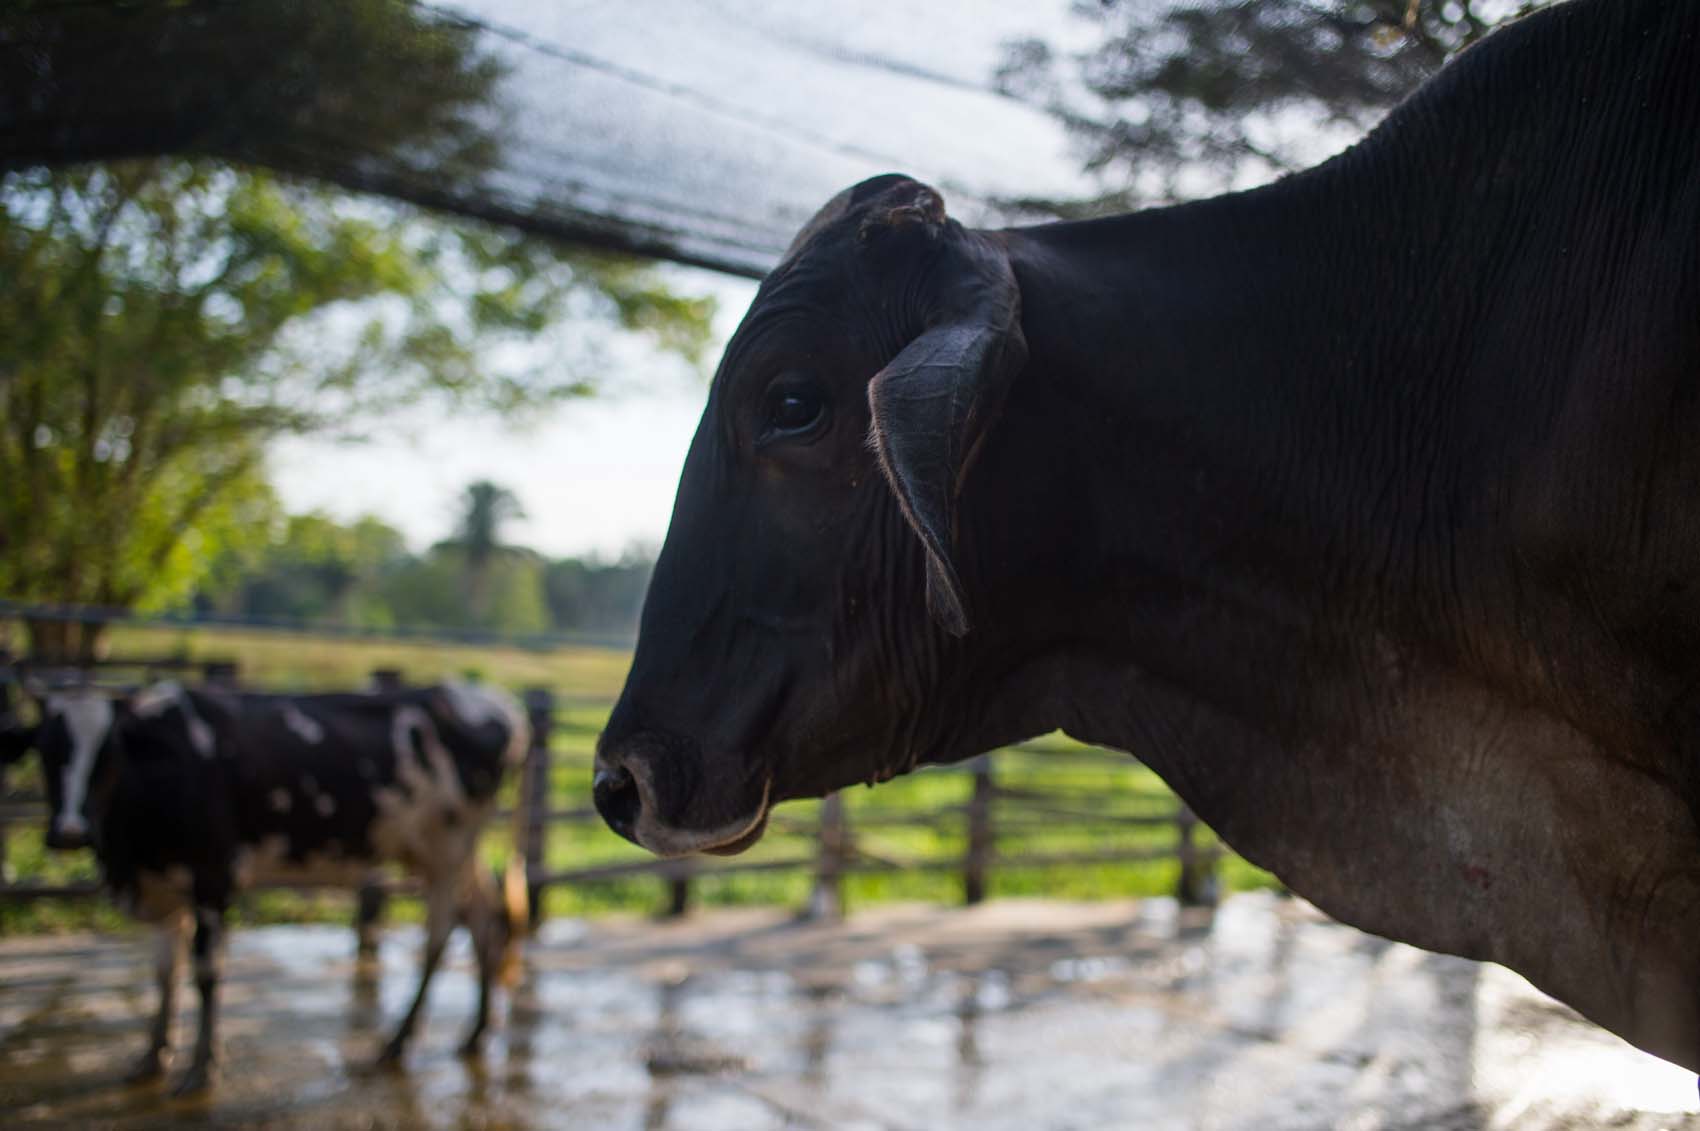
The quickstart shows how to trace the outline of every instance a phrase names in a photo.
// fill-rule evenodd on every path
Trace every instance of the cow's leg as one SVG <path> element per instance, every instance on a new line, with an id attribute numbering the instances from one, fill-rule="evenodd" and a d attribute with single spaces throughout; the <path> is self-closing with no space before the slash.
<path id="1" fill-rule="evenodd" d="M 469 866 L 463 885 L 465 896 L 462 906 L 462 918 L 473 941 L 477 962 L 479 990 L 474 1020 L 459 1049 L 461 1056 L 477 1056 L 488 1025 L 493 987 L 501 966 L 506 939 L 506 926 L 490 883 L 475 861 Z"/>
<path id="2" fill-rule="evenodd" d="M 148 1048 L 135 1062 L 126 1076 L 127 1081 L 137 1082 L 155 1079 L 163 1073 L 170 1042 L 170 1028 L 174 1013 L 176 989 L 187 917 L 186 913 L 178 912 L 170 915 L 157 925 L 155 936 L 155 971 L 159 1005 L 151 1028 Z"/>
<path id="3" fill-rule="evenodd" d="M 428 881 L 426 889 L 426 937 L 419 984 L 414 1000 L 396 1031 L 379 1056 L 380 1065 L 393 1065 L 399 1062 L 415 1029 L 427 995 L 429 985 L 440 962 L 448 939 L 456 920 L 456 886 L 453 875 L 446 877 L 434 877 Z"/>
<path id="4" fill-rule="evenodd" d="M 175 1094 L 184 1095 L 202 1090 L 210 1083 L 216 1056 L 216 1034 L 219 984 L 225 938 L 224 910 L 222 906 L 201 904 L 196 907 L 193 945 L 194 973 L 200 1004 L 199 1024 L 192 1062 L 174 1088 Z"/>

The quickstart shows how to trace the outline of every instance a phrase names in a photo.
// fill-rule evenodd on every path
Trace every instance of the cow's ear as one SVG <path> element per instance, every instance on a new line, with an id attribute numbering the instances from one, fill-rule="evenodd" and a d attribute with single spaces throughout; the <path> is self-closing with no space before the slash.
<path id="1" fill-rule="evenodd" d="M 1020 326 L 1020 290 L 1002 247 L 953 223 L 945 232 L 940 289 L 926 318 L 926 328 L 871 380 L 868 391 L 872 418 L 870 441 L 906 519 L 924 545 L 927 557 L 927 604 L 932 615 L 951 634 L 962 637 L 970 627 L 963 589 L 954 559 L 956 500 L 965 476 L 1014 377 L 1026 362 L 1027 348 Z"/>

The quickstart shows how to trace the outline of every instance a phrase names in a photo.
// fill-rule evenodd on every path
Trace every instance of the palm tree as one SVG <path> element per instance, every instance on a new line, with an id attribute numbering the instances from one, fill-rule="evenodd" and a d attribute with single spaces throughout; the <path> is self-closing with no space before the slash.
<path id="1" fill-rule="evenodd" d="M 497 560 L 514 552 L 501 538 L 502 528 L 508 521 L 524 517 L 524 511 L 516 495 L 505 487 L 486 480 L 470 483 L 462 494 L 460 518 L 457 523 L 455 536 L 439 545 L 458 549 L 462 556 L 468 601 L 475 622 L 483 622 L 487 611 L 490 570 Z"/>

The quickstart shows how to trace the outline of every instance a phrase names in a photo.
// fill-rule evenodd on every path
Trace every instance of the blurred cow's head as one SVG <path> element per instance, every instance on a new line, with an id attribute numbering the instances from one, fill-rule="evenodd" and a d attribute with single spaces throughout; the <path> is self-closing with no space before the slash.
<path id="1" fill-rule="evenodd" d="M 0 733 L 0 755 L 9 763 L 22 758 L 32 747 L 39 752 L 49 811 L 46 846 L 57 849 L 75 849 L 87 846 L 93 821 L 116 778 L 117 766 L 113 737 L 117 708 L 111 696 L 93 688 L 75 688 L 38 695 L 42 715 L 38 723 L 26 727 L 15 723 Z"/>
<path id="2" fill-rule="evenodd" d="M 770 804 L 904 771 L 920 761 L 958 755 L 926 709 L 948 692 L 950 670 L 965 661 L 972 594 L 963 579 L 957 509 L 958 490 L 1026 355 L 1016 280 L 998 236 L 968 230 L 947 216 L 939 193 L 906 177 L 887 175 L 864 182 L 834 198 L 808 223 L 765 282 L 725 353 L 686 461 L 669 532 L 648 593 L 632 672 L 599 746 L 596 806 L 615 830 L 657 852 L 739 851 L 760 836 Z"/>

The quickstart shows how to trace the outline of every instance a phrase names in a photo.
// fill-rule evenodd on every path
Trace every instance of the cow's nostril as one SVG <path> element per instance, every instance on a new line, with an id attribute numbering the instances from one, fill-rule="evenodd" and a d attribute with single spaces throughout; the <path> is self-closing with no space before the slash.
<path id="1" fill-rule="evenodd" d="M 641 795 L 631 774 L 622 767 L 610 768 L 598 767 L 593 778 L 593 799 L 595 808 L 612 830 L 633 843 L 638 843 L 635 830 L 642 807 Z"/>

